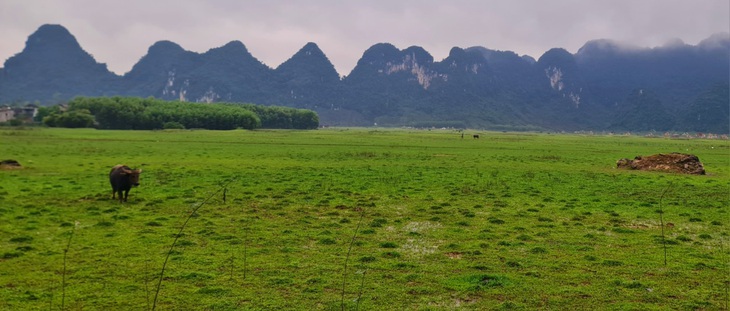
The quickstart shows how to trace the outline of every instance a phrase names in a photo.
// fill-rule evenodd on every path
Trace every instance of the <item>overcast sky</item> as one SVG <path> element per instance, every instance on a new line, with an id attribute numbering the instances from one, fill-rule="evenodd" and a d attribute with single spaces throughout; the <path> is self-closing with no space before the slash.
<path id="1" fill-rule="evenodd" d="M 482 46 L 497 50 L 508 50 L 538 58 L 550 48 L 559 47 L 574 53 L 587 41 L 595 39 L 610 39 L 643 47 L 660 46 L 671 40 L 678 39 L 693 45 L 715 33 L 730 31 L 730 1 L 725 0 L 364 0 L 112 0 L 0 0 L 0 62 L 23 50 L 27 37 L 44 24 L 61 24 L 76 37 L 83 49 L 118 74 L 127 73 L 155 41 L 170 40 L 188 50 L 201 53 L 234 40 L 243 42 L 252 55 L 270 67 L 275 68 L 294 54 L 308 42 L 316 42 L 342 75 L 348 75 L 365 50 L 376 43 L 389 42 L 401 50 L 414 45 L 424 47 L 438 62 L 446 57 L 452 47 Z"/>

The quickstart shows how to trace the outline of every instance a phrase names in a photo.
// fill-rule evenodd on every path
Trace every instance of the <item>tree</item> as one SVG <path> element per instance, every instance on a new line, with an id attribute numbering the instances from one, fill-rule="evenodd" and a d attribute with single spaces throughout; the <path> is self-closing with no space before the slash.
<path id="1" fill-rule="evenodd" d="M 76 110 L 57 114 L 59 113 L 54 113 L 44 118 L 43 121 L 44 124 L 50 127 L 82 128 L 87 128 L 94 127 L 95 121 L 94 116 L 90 114 L 89 110 Z"/>
<path id="2" fill-rule="evenodd" d="M 45 117 L 55 113 L 61 113 L 60 109 L 61 108 L 57 105 L 53 106 L 49 106 L 47 107 L 45 106 L 39 107 L 36 115 L 33 119 L 33 121 L 38 122 L 42 122 Z"/>
<path id="3" fill-rule="evenodd" d="M 247 104 L 219 103 L 206 104 L 174 101 L 167 101 L 150 98 L 143 99 L 134 97 L 90 98 L 78 97 L 69 103 L 69 111 L 85 110 L 94 116 L 99 128 L 108 129 L 161 129 L 167 126 L 181 126 L 185 128 L 197 128 L 219 130 L 229 130 L 239 128 L 252 130 L 260 127 L 271 128 L 285 128 L 314 129 L 319 126 L 319 118 L 315 112 L 309 110 L 272 106 L 263 106 Z M 47 123 L 56 125 L 59 121 L 52 117 Z"/>

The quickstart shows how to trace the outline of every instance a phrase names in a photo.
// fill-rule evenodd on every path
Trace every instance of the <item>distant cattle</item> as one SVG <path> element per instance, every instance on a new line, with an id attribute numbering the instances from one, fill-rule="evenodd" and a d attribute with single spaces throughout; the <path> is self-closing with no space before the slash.
<path id="1" fill-rule="evenodd" d="M 112 199 L 114 199 L 118 193 L 120 203 L 121 202 L 126 202 L 127 200 L 130 189 L 139 185 L 139 178 L 142 171 L 141 169 L 132 169 L 124 165 L 116 165 L 110 170 L 109 177 L 113 192 Z"/>
<path id="2" fill-rule="evenodd" d="M 479 135 L 478 134 L 474 134 L 473 137 L 475 139 L 479 139 Z"/>

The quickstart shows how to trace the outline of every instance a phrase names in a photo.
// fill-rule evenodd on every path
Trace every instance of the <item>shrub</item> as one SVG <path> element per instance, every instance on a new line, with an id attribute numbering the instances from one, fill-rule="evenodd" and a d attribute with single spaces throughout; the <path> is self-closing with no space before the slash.
<path id="1" fill-rule="evenodd" d="M 364 256 L 360 258 L 359 261 L 364 263 L 373 262 L 377 259 L 376 258 L 372 256 Z"/>
<path id="2" fill-rule="evenodd" d="M 541 247 L 536 247 L 530 250 L 530 252 L 534 254 L 538 254 L 547 253 L 547 250 Z"/>
<path id="3" fill-rule="evenodd" d="M 700 239 L 704 239 L 707 240 L 712 239 L 712 236 L 709 234 L 701 234 L 698 236 Z"/>
<path id="4" fill-rule="evenodd" d="M 605 266 L 620 266 L 624 264 L 620 261 L 612 260 L 604 260 L 602 264 Z"/>
<path id="5" fill-rule="evenodd" d="M 185 129 L 185 126 L 182 124 L 178 122 L 174 121 L 168 121 L 170 122 L 165 122 L 163 125 L 163 129 Z"/>
<path id="6" fill-rule="evenodd" d="M 33 241 L 33 237 L 29 236 L 19 236 L 10 239 L 10 242 L 17 243 L 22 243 L 29 242 Z"/>
<path id="7" fill-rule="evenodd" d="M 383 242 L 385 243 L 380 243 L 380 247 L 383 248 L 397 248 L 398 246 L 398 245 L 392 242 Z"/>
<path id="8" fill-rule="evenodd" d="M 497 287 L 502 287 L 508 284 L 509 280 L 507 277 L 499 275 L 476 274 L 472 275 L 469 275 L 453 278 L 446 281 L 447 286 L 455 290 L 466 291 L 477 291 Z"/>
<path id="9" fill-rule="evenodd" d="M 397 252 L 386 252 L 382 254 L 382 257 L 387 258 L 397 258 L 401 257 L 401 254 Z"/>
<path id="10" fill-rule="evenodd" d="M 43 123 L 50 127 L 80 128 L 87 128 L 94 127 L 95 123 L 95 118 L 89 111 L 85 109 L 75 110 L 62 113 L 58 114 L 55 113 L 48 116 L 43 119 Z"/>

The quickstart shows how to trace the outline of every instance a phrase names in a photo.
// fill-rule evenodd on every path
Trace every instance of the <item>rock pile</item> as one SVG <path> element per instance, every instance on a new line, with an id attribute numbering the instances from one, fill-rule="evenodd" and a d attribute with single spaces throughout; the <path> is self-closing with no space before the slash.
<path id="1" fill-rule="evenodd" d="M 17 161 L 8 159 L 10 160 L 4 160 L 0 161 L 0 169 L 9 169 L 22 168 L 21 164 Z"/>
<path id="2" fill-rule="evenodd" d="M 704 175 L 705 173 L 704 167 L 697 156 L 689 154 L 675 153 L 671 153 L 667 154 L 658 154 L 647 156 L 638 156 L 631 160 L 624 158 L 617 161 L 617 168 L 641 170 L 654 171 L 667 171 L 688 174 Z"/>

